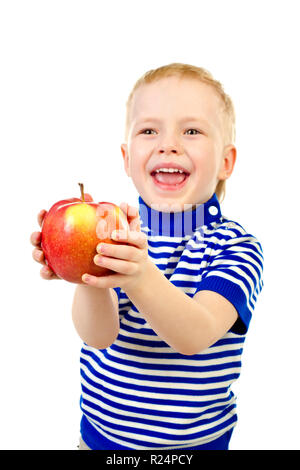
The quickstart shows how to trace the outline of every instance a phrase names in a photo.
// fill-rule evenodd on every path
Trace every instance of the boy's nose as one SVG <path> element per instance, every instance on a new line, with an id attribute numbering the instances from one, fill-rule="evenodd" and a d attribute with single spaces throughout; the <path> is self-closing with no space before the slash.
<path id="1" fill-rule="evenodd" d="M 176 133 L 171 132 L 163 135 L 161 135 L 160 139 L 157 143 L 157 147 L 158 153 L 163 154 L 179 154 L 183 153 L 182 143 L 176 134 Z"/>
<path id="2" fill-rule="evenodd" d="M 159 152 L 160 153 L 173 153 L 177 154 L 178 153 L 178 149 L 177 148 L 173 146 L 172 147 L 168 146 L 170 147 L 160 147 Z"/>
<path id="3" fill-rule="evenodd" d="M 182 153 L 182 149 L 180 143 L 173 139 L 168 142 L 162 142 L 158 145 L 158 149 L 159 153 L 172 154 L 178 154 Z"/>

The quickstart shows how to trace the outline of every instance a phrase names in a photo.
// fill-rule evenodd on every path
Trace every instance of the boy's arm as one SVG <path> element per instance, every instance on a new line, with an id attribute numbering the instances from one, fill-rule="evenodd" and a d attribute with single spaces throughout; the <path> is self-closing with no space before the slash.
<path id="1" fill-rule="evenodd" d="M 200 283 L 199 289 L 192 298 L 170 282 L 148 256 L 148 248 L 147 235 L 141 231 L 138 222 L 134 231 L 132 226 L 129 231 L 115 231 L 110 236 L 121 244 L 100 243 L 97 248 L 98 255 L 94 259 L 95 263 L 112 270 L 115 274 L 100 277 L 90 276 L 86 279 L 83 275 L 83 281 L 89 285 L 98 288 L 107 288 L 120 287 L 127 295 L 138 310 L 142 313 L 159 337 L 180 353 L 187 355 L 191 355 L 199 353 L 223 337 L 235 323 L 237 319 L 241 318 L 243 325 L 238 325 L 239 330 L 247 328 L 247 324 L 251 317 L 251 307 L 256 300 L 256 296 L 263 286 L 261 278 L 263 263 L 263 256 L 261 247 L 253 235 L 243 234 L 243 250 L 238 249 L 236 255 L 240 261 L 238 277 L 243 276 L 245 281 L 245 289 L 227 280 L 222 278 L 222 286 L 217 286 L 218 292 L 210 287 L 216 288 L 216 281 L 213 275 L 209 276 Z M 224 260 L 222 255 L 219 261 L 224 262 L 228 271 L 226 254 Z M 227 294 L 233 300 L 234 304 L 227 300 Z M 241 238 L 236 237 L 236 243 L 240 244 Z M 236 277 L 236 273 L 233 268 L 231 275 Z"/>
<path id="2" fill-rule="evenodd" d="M 158 335 L 162 339 L 177 351 L 186 355 L 191 355 L 199 353 L 220 339 L 232 326 L 238 318 L 238 314 L 234 306 L 224 296 L 212 291 L 200 291 L 192 298 L 175 286 L 164 276 L 150 259 L 143 276 L 132 287 L 124 288 L 126 294 Z"/>
<path id="3" fill-rule="evenodd" d="M 73 301 L 72 310 L 72 317 L 75 328 L 82 340 L 87 344 L 97 349 L 103 349 L 111 345 L 114 341 L 118 334 L 119 330 L 118 298 L 116 292 L 110 288 L 100 289 L 82 284 L 79 284 L 76 288 Z"/>
<path id="4" fill-rule="evenodd" d="M 201 352 L 222 337 L 231 327 L 235 322 L 238 316 L 236 309 L 226 298 L 219 294 L 208 290 L 199 292 L 192 298 L 171 283 L 148 257 L 148 248 L 147 237 L 140 229 L 137 208 L 134 218 L 134 208 L 129 206 L 133 215 L 129 231 L 117 231 L 110 236 L 122 244 L 118 245 L 101 243 L 96 247 L 99 254 L 94 260 L 96 264 L 116 272 L 112 275 L 97 277 L 93 276 L 83 277 L 85 283 L 96 288 L 121 287 L 160 338 L 180 353 L 187 355 L 191 355 Z"/>

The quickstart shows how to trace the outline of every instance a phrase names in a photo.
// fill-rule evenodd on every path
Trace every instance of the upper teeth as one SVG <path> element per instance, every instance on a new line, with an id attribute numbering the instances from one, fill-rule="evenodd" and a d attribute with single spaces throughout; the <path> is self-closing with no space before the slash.
<path id="1" fill-rule="evenodd" d="M 183 173 L 183 171 L 175 168 L 161 168 L 156 170 L 155 169 L 156 173 L 161 172 L 169 172 L 171 173 L 176 172 Z"/>

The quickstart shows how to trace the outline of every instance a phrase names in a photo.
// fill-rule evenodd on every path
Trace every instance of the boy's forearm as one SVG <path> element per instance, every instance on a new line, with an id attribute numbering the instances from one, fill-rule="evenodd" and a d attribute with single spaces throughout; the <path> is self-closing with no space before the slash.
<path id="1" fill-rule="evenodd" d="M 79 284 L 76 288 L 73 301 L 72 310 L 72 317 L 75 328 L 83 341 L 87 344 L 98 349 L 103 349 L 109 346 L 113 343 L 119 332 L 119 317 L 118 312 L 114 304 L 111 289 L 101 289 L 94 287 Z"/>
<path id="2" fill-rule="evenodd" d="M 160 271 L 155 264 L 149 261 L 149 268 L 143 279 L 137 284 L 129 289 L 124 289 L 129 298 L 151 326 L 158 336 L 177 351 L 183 354 L 188 355 L 196 354 L 210 345 L 214 336 L 214 321 L 209 311 L 187 295 L 181 290 L 170 282 Z"/>

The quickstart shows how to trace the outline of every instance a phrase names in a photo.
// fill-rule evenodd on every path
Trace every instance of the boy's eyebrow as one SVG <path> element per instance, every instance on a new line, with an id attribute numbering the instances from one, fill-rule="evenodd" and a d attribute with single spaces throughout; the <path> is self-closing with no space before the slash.
<path id="1" fill-rule="evenodd" d="M 188 116 L 181 119 L 180 122 L 201 122 L 209 126 L 209 122 L 206 120 L 200 117 L 190 116 Z M 136 118 L 135 123 L 154 122 L 160 122 L 162 121 L 158 118 L 152 117 L 141 117 L 140 119 L 137 119 Z"/>
<path id="2" fill-rule="evenodd" d="M 142 117 L 139 119 L 135 119 L 135 123 L 142 123 L 151 121 L 152 123 L 152 121 L 156 122 L 160 122 L 161 120 L 157 118 L 151 117 Z"/>
<path id="3" fill-rule="evenodd" d="M 210 122 L 205 119 L 201 117 L 190 116 L 183 118 L 181 121 L 182 123 L 187 122 L 199 122 L 204 125 L 210 127 Z"/>

